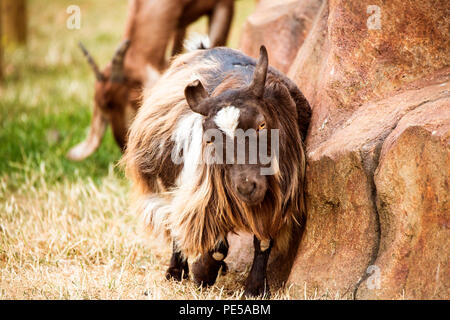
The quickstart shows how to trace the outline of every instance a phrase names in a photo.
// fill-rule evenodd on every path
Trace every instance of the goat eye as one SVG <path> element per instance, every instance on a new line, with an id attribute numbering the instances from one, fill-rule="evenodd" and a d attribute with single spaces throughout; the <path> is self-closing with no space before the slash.
<path id="1" fill-rule="evenodd" d="M 265 121 L 264 123 L 263 121 L 258 127 L 258 131 L 261 130 L 265 129 L 266 125 Z"/>

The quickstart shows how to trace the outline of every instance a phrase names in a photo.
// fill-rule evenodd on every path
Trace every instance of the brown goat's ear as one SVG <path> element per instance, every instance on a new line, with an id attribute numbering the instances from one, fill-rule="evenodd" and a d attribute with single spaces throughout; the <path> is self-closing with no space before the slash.
<path id="1" fill-rule="evenodd" d="M 186 100 L 188 104 L 192 111 L 199 113 L 205 116 L 209 115 L 208 114 L 208 110 L 205 108 L 200 107 L 201 103 L 204 99 L 208 98 L 209 96 L 202 84 L 199 80 L 196 80 L 191 83 L 185 88 L 185 94 Z"/>
<path id="2" fill-rule="evenodd" d="M 260 55 L 254 70 L 253 78 L 252 82 L 250 86 L 251 91 L 259 98 L 263 97 L 266 78 L 268 67 L 268 55 L 265 46 L 261 46 L 260 51 Z"/>

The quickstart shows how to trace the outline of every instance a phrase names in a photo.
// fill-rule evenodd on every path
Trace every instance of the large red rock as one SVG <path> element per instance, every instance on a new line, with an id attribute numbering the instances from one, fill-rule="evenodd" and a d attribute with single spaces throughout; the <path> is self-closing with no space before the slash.
<path id="1" fill-rule="evenodd" d="M 382 147 L 379 165 L 375 173 L 375 181 L 377 193 L 377 204 L 381 230 L 380 244 L 376 260 L 372 263 L 378 270 L 378 274 L 374 274 L 359 287 L 356 298 L 385 298 L 448 299 L 450 290 L 450 136 L 450 99 L 448 95 L 449 86 L 445 85 L 441 90 L 447 90 L 447 97 L 431 99 L 403 117 L 392 132 L 386 139 Z"/>
<path id="2" fill-rule="evenodd" d="M 258 3 L 256 10 L 248 18 L 244 26 L 241 38 L 240 47 L 243 52 L 256 58 L 259 54 L 259 48 L 263 43 L 268 50 L 269 58 L 271 65 L 283 72 L 287 72 L 310 29 L 315 16 L 321 4 L 322 0 L 263 0 Z"/>
<path id="3" fill-rule="evenodd" d="M 361 280 L 367 276 L 367 268 L 372 265 L 381 266 L 376 261 L 383 236 L 386 228 L 380 215 L 380 208 L 377 204 L 378 184 L 374 182 L 374 173 L 384 155 L 380 151 L 386 138 L 398 124 L 400 119 L 405 118 L 417 108 L 431 108 L 436 104 L 442 105 L 441 112 L 442 119 L 450 115 L 450 87 L 449 78 L 438 77 L 434 83 L 419 89 L 412 89 L 391 97 L 365 105 L 354 113 L 330 138 L 308 153 L 307 180 L 307 219 L 306 226 L 288 282 L 298 285 L 302 295 L 306 284 L 308 292 L 314 291 L 321 295 L 330 294 L 342 297 L 352 297 Z M 431 245 L 445 252 L 440 258 L 450 258 L 445 248 L 449 240 Z M 403 193 L 390 193 L 393 198 L 398 197 L 397 203 L 404 201 Z M 437 213 L 448 217 L 448 210 Z M 434 175 L 438 177 L 442 172 L 435 170 Z M 398 296 L 384 295 L 383 298 L 393 298 Z M 443 148 L 440 153 L 448 153 L 448 149 Z M 416 281 L 423 281 L 429 278 L 417 278 Z M 388 219 L 384 223 L 388 226 L 392 220 Z M 442 128 L 448 135 L 448 126 Z M 442 167 L 449 169 L 448 163 Z M 432 189 L 437 194 L 442 191 Z M 439 167 L 430 162 L 435 169 Z M 429 258 L 424 254 L 423 259 Z"/>
<path id="4" fill-rule="evenodd" d="M 350 115 L 364 103 L 387 97 L 403 89 L 408 85 L 450 65 L 450 57 L 448 53 L 450 24 L 446 23 L 448 7 L 448 0 L 428 1 L 412 0 L 400 2 L 396 1 L 349 0 L 329 1 L 325 1 L 308 38 L 298 52 L 288 74 L 298 85 L 314 109 L 313 117 L 307 144 L 311 149 L 329 137 Z M 368 8 L 377 4 L 380 11 L 380 29 L 369 29 L 371 14 L 367 13 Z M 326 119 L 326 125 L 321 127 Z"/>
<path id="5" fill-rule="evenodd" d="M 398 298 L 400 293 L 409 298 L 449 297 L 445 279 L 437 286 L 435 278 L 448 279 L 448 232 L 448 190 L 448 175 L 442 178 L 442 170 L 449 172 L 448 151 L 444 138 L 434 144 L 419 129 L 406 129 L 409 118 L 418 119 L 419 110 L 433 110 L 434 120 L 425 120 L 420 126 L 427 127 L 439 123 L 443 137 L 448 135 L 447 122 L 450 104 L 449 91 L 449 25 L 444 23 L 447 1 L 424 2 L 420 1 L 393 2 L 367 1 L 336 1 L 324 3 L 307 38 L 302 46 L 288 75 L 294 79 L 312 106 L 312 120 L 307 138 L 307 217 L 306 226 L 289 279 L 294 286 L 293 297 L 303 297 L 305 291 L 321 297 Z M 380 150 L 390 149 L 390 138 L 404 122 L 408 138 L 396 146 L 404 151 L 409 142 L 412 149 L 427 145 L 436 149 L 435 158 L 429 156 L 421 169 L 413 165 L 417 153 L 404 154 Z M 408 176 L 393 176 L 399 172 L 383 173 L 383 169 L 403 162 L 407 163 L 409 177 L 416 182 L 408 184 L 415 189 L 407 191 L 404 183 Z M 379 5 L 381 29 L 373 29 L 372 11 L 367 13 L 368 6 Z M 373 289 L 374 277 L 381 273 L 381 289 Z M 430 198 L 426 201 L 416 197 L 425 190 Z M 398 186 L 389 186 L 390 178 L 399 180 Z M 379 197 L 380 192 L 387 192 L 389 201 Z M 415 208 L 403 218 L 405 208 Z M 407 234 L 405 225 L 415 231 Z M 426 208 L 434 208 L 433 214 Z"/>

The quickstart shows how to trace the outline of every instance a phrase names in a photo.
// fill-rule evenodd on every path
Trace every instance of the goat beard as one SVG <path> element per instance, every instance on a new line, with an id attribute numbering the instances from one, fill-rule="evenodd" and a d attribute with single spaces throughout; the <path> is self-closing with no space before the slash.
<path id="1" fill-rule="evenodd" d="M 277 176 L 268 176 L 268 189 L 262 202 L 254 206 L 249 206 L 239 198 L 223 168 L 216 166 L 207 166 L 203 171 L 194 190 L 187 193 L 182 192 L 183 197 L 176 199 L 173 213 L 170 220 L 170 228 L 171 234 L 177 245 L 186 257 L 196 257 L 201 254 L 205 254 L 214 248 L 219 240 L 225 238 L 228 233 L 242 231 L 252 233 L 260 239 L 275 239 L 285 222 L 283 211 L 281 188 Z"/>
<path id="2" fill-rule="evenodd" d="M 230 179 L 227 178 L 224 180 L 229 202 L 233 207 L 235 215 L 239 215 L 240 220 L 244 222 L 242 227 L 243 231 L 251 232 L 260 239 L 270 239 L 276 237 L 282 223 L 281 214 L 282 216 L 282 211 L 281 192 L 279 184 L 275 177 L 268 177 L 268 186 L 264 198 L 259 204 L 253 205 L 249 205 L 245 202 L 237 195 L 236 190 L 232 185 Z"/>

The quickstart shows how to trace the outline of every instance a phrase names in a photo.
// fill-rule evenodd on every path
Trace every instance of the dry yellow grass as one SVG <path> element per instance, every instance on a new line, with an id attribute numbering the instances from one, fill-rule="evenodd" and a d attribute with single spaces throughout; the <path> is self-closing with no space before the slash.
<path id="1" fill-rule="evenodd" d="M 8 191 L 6 178 L 1 179 L 0 205 L 0 299 L 239 299 L 242 295 L 242 284 L 246 274 L 232 273 L 220 277 L 213 287 L 205 289 L 199 288 L 190 281 L 177 282 L 164 280 L 164 274 L 170 255 L 170 249 L 157 241 L 150 239 L 140 227 L 139 219 L 127 210 L 127 187 L 122 178 L 116 176 L 111 168 L 108 175 L 103 178 L 99 186 L 91 181 L 82 180 L 48 185 L 41 175 L 32 176 L 16 191 L 12 193 Z M 288 294 L 282 290 L 274 294 L 273 298 L 289 298 Z"/>

